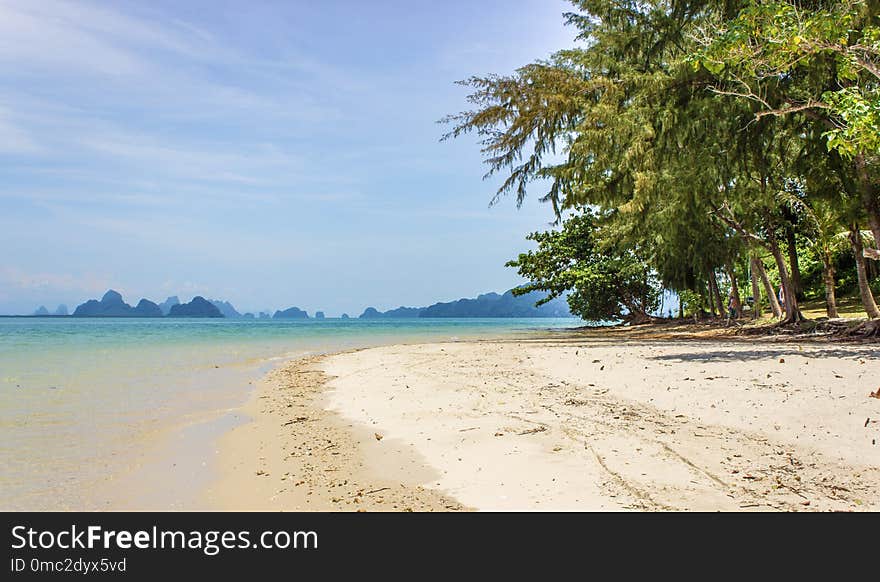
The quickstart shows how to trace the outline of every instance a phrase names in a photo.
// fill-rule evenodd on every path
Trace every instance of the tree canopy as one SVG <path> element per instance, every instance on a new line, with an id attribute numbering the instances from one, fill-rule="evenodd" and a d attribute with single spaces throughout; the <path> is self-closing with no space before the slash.
<path id="1" fill-rule="evenodd" d="M 537 243 L 537 250 L 520 254 L 518 258 L 507 263 L 511 267 L 516 267 L 521 275 L 530 280 L 530 284 L 515 289 L 513 294 L 520 295 L 535 291 L 549 292 L 539 304 L 548 302 L 566 293 L 566 298 L 572 313 L 590 321 L 611 321 L 622 320 L 632 322 L 646 321 L 657 305 L 658 289 L 651 270 L 636 249 L 607 244 L 607 238 L 601 236 L 594 213 L 586 210 L 567 219 L 558 231 L 532 233 L 527 238 Z"/>
<path id="2" fill-rule="evenodd" d="M 877 1 L 731 0 L 574 0 L 565 21 L 578 30 L 577 45 L 503 75 L 476 76 L 462 82 L 471 88 L 470 109 L 446 118 L 449 139 L 473 132 L 480 137 L 487 175 L 500 174 L 504 179 L 492 202 L 513 193 L 518 204 L 538 186 L 559 217 L 571 215 L 559 231 L 530 235 L 540 248 L 510 263 L 539 288 L 557 294 L 566 288 L 587 313 L 615 312 L 613 294 L 620 309 L 631 311 L 622 294 L 636 282 L 629 274 L 630 260 L 636 255 L 654 285 L 699 297 L 698 310 L 723 311 L 728 303 L 740 304 L 739 289 L 767 263 L 781 290 L 784 323 L 801 321 L 799 302 L 806 293 L 799 263 L 811 247 L 804 242 L 816 233 L 816 212 L 823 212 L 823 238 L 846 233 L 866 314 L 877 317 L 870 285 L 875 276 L 880 236 L 880 137 L 878 119 L 880 108 L 880 14 Z M 626 285 L 602 273 L 616 259 Z M 839 263 L 837 246 L 825 275 Z M 834 275 L 823 284 L 835 285 Z"/>

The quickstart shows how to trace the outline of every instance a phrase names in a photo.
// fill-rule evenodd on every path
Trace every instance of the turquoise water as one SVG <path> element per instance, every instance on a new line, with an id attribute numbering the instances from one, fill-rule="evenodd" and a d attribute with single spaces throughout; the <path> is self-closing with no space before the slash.
<path id="1" fill-rule="evenodd" d="M 302 355 L 401 342 L 438 341 L 512 335 L 536 330 L 577 327 L 582 322 L 574 319 L 516 319 L 276 320 L 0 318 L 0 509 L 89 509 L 116 506 L 112 499 L 120 477 L 192 444 L 180 435 L 191 434 L 204 423 L 215 423 L 244 402 L 254 381 L 274 365 L 286 359 Z"/>

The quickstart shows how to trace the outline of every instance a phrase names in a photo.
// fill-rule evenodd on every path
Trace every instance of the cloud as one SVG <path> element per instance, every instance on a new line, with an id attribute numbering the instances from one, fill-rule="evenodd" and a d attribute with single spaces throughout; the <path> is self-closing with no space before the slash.
<path id="1" fill-rule="evenodd" d="M 0 271 L 0 280 L 4 286 L 25 291 L 46 291 L 92 293 L 102 293 L 110 287 L 110 278 L 104 275 L 90 273 L 79 275 L 64 273 L 27 272 L 14 267 L 3 267 Z"/>
<path id="2" fill-rule="evenodd" d="M 74 143 L 102 157 L 113 159 L 117 163 L 130 164 L 158 176 L 173 176 L 193 180 L 248 184 L 264 184 L 276 182 L 283 178 L 293 178 L 304 167 L 303 159 L 271 143 L 237 144 L 217 142 L 189 143 L 185 140 L 166 140 L 136 132 L 117 130 L 90 134 L 74 139 Z"/>
<path id="3" fill-rule="evenodd" d="M 222 223 L 209 219 L 197 212 L 173 212 L 167 208 L 139 215 L 95 213 L 69 205 L 45 204 L 52 219 L 91 233 L 92 237 L 114 246 L 117 262 L 121 252 L 142 254 L 148 251 L 159 257 L 203 265 L 211 265 L 218 270 L 225 266 L 258 263 L 271 265 L 296 263 L 309 255 L 307 238 L 291 228 L 281 241 L 277 232 L 261 231 L 255 232 L 239 228 L 233 224 Z"/>
<path id="4" fill-rule="evenodd" d="M 209 59 L 218 53 L 219 48 L 211 42 L 212 37 L 179 20 L 174 20 L 174 27 L 160 21 L 152 21 L 144 16 L 132 17 L 98 4 L 84 1 L 74 2 L 59 0 L 6 0 L 0 4 L 0 59 L 19 64 L 23 62 L 32 66 L 57 68 L 62 67 L 70 73 L 109 75 L 128 75 L 155 72 L 152 61 L 144 51 L 157 55 L 168 54 L 191 59 Z"/>
<path id="5" fill-rule="evenodd" d="M 218 146 L 227 149 L 225 164 L 232 148 L 252 150 L 255 155 L 277 156 L 278 152 L 264 151 L 266 144 L 293 134 L 303 124 L 314 125 L 340 119 L 340 110 L 320 94 L 327 85 L 313 85 L 296 72 L 297 59 L 265 66 L 245 50 L 177 18 L 166 18 L 150 13 L 146 4 L 136 7 L 139 12 L 129 15 L 95 3 L 51 0 L 8 0 L 0 2 L 0 63 L 5 69 L 0 85 L 0 153 L 50 153 L 75 159 L 80 145 L 131 157 L 140 155 L 145 163 L 182 160 L 175 165 L 217 154 Z M 302 70 L 313 76 L 323 69 L 319 62 L 303 61 Z M 205 135 L 201 143 L 187 143 L 186 135 Z M 217 176 L 212 164 L 204 169 L 204 176 Z M 235 181 L 236 171 L 224 176 Z"/>
<path id="6" fill-rule="evenodd" d="M 451 83 L 460 76 L 485 70 L 501 72 L 544 53 L 532 54 L 535 45 L 556 48 L 558 35 L 545 22 L 559 23 L 558 10 L 539 0 L 435 3 L 413 8 L 402 1 L 374 3 L 252 3 L 25 0 L 0 0 L 0 227 L 0 239 L 20 271 L 4 271 L 0 293 L 26 288 L 87 287 L 82 296 L 96 296 L 112 285 L 147 290 L 164 280 L 216 295 L 229 283 L 266 303 L 310 290 L 329 310 L 360 281 L 381 286 L 375 265 L 385 266 L 384 275 L 426 282 L 389 285 L 402 294 L 407 284 L 428 286 L 452 278 L 433 269 L 426 253 L 440 261 L 451 248 L 467 247 L 470 265 L 490 257 L 485 241 L 532 228 L 526 214 L 486 209 L 492 187 L 480 182 L 479 149 L 463 142 L 440 145 L 436 119 L 462 106 L 462 89 Z M 459 277 L 488 277 L 491 269 L 466 267 Z M 396 270 L 383 258 L 389 249 L 399 257 Z M 87 276 L 97 267 L 113 277 Z M 302 276 L 308 267 L 327 277 Z M 339 276 L 351 282 L 339 288 Z M 30 302 L 36 294 L 20 292 Z"/>

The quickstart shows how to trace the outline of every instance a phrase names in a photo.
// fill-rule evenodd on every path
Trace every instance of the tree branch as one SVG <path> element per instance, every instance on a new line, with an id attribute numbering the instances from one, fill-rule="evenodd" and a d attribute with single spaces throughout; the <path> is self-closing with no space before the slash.
<path id="1" fill-rule="evenodd" d="M 748 231 L 735 217 L 726 200 L 720 207 L 714 207 L 712 213 L 723 222 L 740 234 L 745 239 L 756 243 L 766 248 L 769 246 L 767 241 L 755 234 Z M 727 213 L 726 217 L 724 212 Z"/>

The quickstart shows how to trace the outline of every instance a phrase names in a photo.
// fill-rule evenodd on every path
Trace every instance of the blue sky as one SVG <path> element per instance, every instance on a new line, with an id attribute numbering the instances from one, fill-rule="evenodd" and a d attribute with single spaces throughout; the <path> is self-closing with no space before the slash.
<path id="1" fill-rule="evenodd" d="M 53 0 L 0 0 L 0 313 L 29 313 L 39 305 L 76 304 L 115 287 L 133 304 L 142 296 L 158 301 L 173 293 L 185 300 L 195 294 L 229 300 L 243 311 L 299 306 L 310 311 L 357 314 L 366 306 L 420 305 L 509 288 L 521 282 L 503 263 L 528 246 L 523 236 L 551 222 L 552 210 L 533 197 L 518 211 L 512 198 L 488 208 L 498 180 L 485 181 L 475 136 L 439 144 L 441 116 L 466 108 L 466 90 L 453 82 L 474 74 L 503 73 L 572 44 L 575 31 L 562 25 L 569 4 L 557 0 L 248 2 L 240 1 L 69 2 Z"/>

